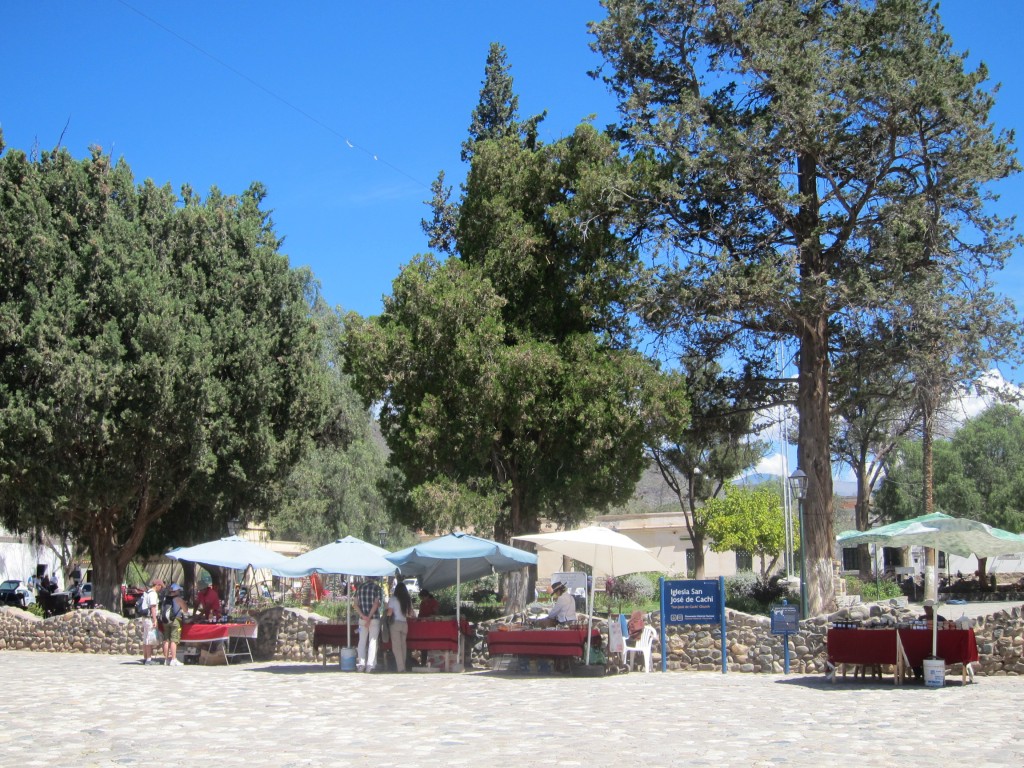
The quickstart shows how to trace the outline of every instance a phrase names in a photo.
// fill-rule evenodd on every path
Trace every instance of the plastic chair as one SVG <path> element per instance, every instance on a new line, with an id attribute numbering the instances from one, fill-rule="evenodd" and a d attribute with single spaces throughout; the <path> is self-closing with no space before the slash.
<path id="1" fill-rule="evenodd" d="M 647 673 L 651 671 L 652 661 L 652 647 L 656 634 L 652 625 L 648 624 L 644 628 L 640 638 L 634 646 L 625 646 L 623 653 L 623 661 L 628 666 L 632 666 L 631 661 L 631 655 L 642 654 L 644 659 L 644 672 Z"/>

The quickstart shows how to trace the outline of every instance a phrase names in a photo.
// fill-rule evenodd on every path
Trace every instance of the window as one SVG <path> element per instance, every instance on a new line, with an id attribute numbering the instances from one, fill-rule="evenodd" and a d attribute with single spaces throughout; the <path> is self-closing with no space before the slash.
<path id="1" fill-rule="evenodd" d="M 737 550 L 735 554 L 737 571 L 753 571 L 753 559 L 751 553 L 743 550 Z"/>
<path id="2" fill-rule="evenodd" d="M 858 548 L 854 547 L 843 548 L 843 556 L 842 565 L 844 571 L 855 571 L 859 570 L 858 553 Z"/>

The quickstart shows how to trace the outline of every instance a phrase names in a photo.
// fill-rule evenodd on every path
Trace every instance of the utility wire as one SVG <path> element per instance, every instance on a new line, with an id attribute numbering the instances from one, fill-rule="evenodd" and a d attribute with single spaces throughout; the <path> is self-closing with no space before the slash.
<path id="1" fill-rule="evenodd" d="M 345 142 L 347 147 L 361 151 L 373 160 L 382 164 L 419 185 L 429 189 L 429 185 L 386 160 L 381 160 L 376 153 L 354 142 L 330 126 L 303 109 L 220 58 L 124 0 L 117 0 L 121 5 L 222 67 L 278 101 L 337 138 Z"/>

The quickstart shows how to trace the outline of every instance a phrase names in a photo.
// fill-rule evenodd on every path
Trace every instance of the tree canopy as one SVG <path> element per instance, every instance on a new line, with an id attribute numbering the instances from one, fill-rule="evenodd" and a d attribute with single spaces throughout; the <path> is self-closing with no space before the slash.
<path id="1" fill-rule="evenodd" d="M 236 197 L 212 190 L 204 201 L 186 186 L 178 200 L 170 189 L 147 181 L 137 186 L 125 161 L 115 164 L 98 150 L 80 161 L 61 149 L 31 160 L 22 152 L 10 151 L 0 157 L 0 396 L 0 495 L 4 524 L 15 530 L 64 528 L 89 545 L 98 604 L 118 606 L 122 574 L 152 525 L 177 507 L 226 517 L 264 510 L 308 441 L 326 423 L 326 390 L 318 329 L 309 314 L 316 287 L 308 273 L 291 269 L 261 203 L 265 193 L 258 183 Z"/>
<path id="2" fill-rule="evenodd" d="M 765 0 L 605 0 L 608 18 L 594 25 L 595 47 L 605 58 L 604 79 L 620 100 L 620 137 L 635 157 L 649 163 L 651 182 L 636 206 L 638 236 L 661 257 L 661 290 L 645 314 L 655 327 L 697 350 L 720 350 L 749 371 L 770 370 L 775 341 L 789 338 L 797 344 L 798 465 L 808 474 L 805 542 L 810 610 L 819 613 L 833 602 L 830 434 L 831 357 L 844 330 L 869 328 L 875 319 L 904 326 L 905 339 L 923 327 L 920 307 L 990 309 L 1002 320 L 1013 310 L 993 293 L 988 275 L 1001 268 L 1016 242 L 1010 222 L 990 213 L 991 183 L 1018 171 L 1010 134 L 998 132 L 988 120 L 994 97 L 984 86 L 987 70 L 966 71 L 964 56 L 953 51 L 932 4 L 923 0 Z M 973 359 L 973 349 L 957 348 L 964 359 Z M 983 356 L 986 343 L 973 337 Z"/>
<path id="3" fill-rule="evenodd" d="M 629 348 L 630 322 L 623 309 L 634 304 L 641 265 L 637 253 L 614 234 L 618 215 L 633 180 L 614 143 L 587 124 L 548 146 L 535 141 L 535 120 L 520 124 L 502 48 L 492 47 L 468 146 L 471 163 L 461 199 L 452 204 L 441 180 L 435 185 L 434 218 L 424 225 L 433 242 L 451 253 L 445 262 L 422 255 L 403 268 L 379 318 L 365 319 L 350 315 L 346 323 L 345 363 L 366 403 L 379 403 L 381 427 L 403 481 L 394 498 L 409 523 L 434 529 L 470 525 L 493 528 L 499 538 L 536 530 L 540 514 L 565 524 L 630 496 L 644 466 L 645 410 L 657 385 L 655 365 Z"/>

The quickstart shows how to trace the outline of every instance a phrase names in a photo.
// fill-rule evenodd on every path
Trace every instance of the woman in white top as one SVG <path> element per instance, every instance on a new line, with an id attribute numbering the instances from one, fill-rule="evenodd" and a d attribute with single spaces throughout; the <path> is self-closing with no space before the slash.
<path id="1" fill-rule="evenodd" d="M 390 631 L 392 649 L 396 662 L 396 668 L 398 672 L 406 672 L 408 625 L 408 618 L 415 616 L 412 606 L 412 601 L 406 586 L 402 581 L 398 581 L 387 604 L 387 615 L 391 618 Z"/>

